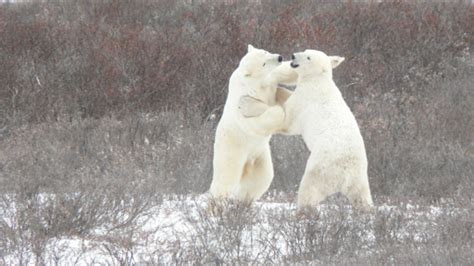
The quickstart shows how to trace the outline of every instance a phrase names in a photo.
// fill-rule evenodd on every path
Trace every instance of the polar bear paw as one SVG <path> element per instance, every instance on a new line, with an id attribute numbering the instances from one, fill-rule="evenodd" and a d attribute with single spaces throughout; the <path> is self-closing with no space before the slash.
<path id="1" fill-rule="evenodd" d="M 284 119 L 285 114 L 284 110 L 281 106 L 277 105 L 273 106 L 271 106 L 267 111 L 267 113 L 276 119 L 280 119 L 278 120 Z"/>
<path id="2" fill-rule="evenodd" d="M 274 128 L 278 127 L 284 122 L 285 118 L 285 113 L 284 109 L 280 106 L 279 105 L 275 105 L 268 108 L 268 109 L 264 114 L 264 115 L 272 128 Z"/>

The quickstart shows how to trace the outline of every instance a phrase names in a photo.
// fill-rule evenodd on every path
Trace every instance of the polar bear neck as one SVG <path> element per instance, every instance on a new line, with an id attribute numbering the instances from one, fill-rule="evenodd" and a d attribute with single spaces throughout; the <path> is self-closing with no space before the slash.
<path id="1" fill-rule="evenodd" d="M 308 100 L 312 101 L 316 100 L 318 101 L 323 100 L 328 100 L 335 97 L 338 98 L 342 97 L 340 92 L 334 82 L 331 78 L 325 75 L 319 75 L 315 76 L 311 76 L 299 77 L 296 88 L 295 92 Z"/>

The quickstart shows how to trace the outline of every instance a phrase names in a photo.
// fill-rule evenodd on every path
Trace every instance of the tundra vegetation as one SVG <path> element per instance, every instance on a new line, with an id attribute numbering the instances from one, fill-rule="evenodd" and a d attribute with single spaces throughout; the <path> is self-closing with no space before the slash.
<path id="1" fill-rule="evenodd" d="M 232 264 L 272 263 L 309 263 L 438 264 L 473 264 L 474 118 L 474 7 L 470 1 L 365 1 L 183 1 L 167 0 L 145 1 L 88 1 L 0 3 L 0 264 L 60 264 L 101 262 L 110 264 L 203 263 Z M 345 198 L 337 195 L 328 199 L 316 210 L 303 214 L 294 211 L 295 195 L 309 153 L 300 137 L 275 136 L 271 143 L 276 176 L 269 191 L 254 207 L 230 202 L 226 211 L 215 217 L 208 216 L 198 195 L 206 191 L 211 181 L 213 139 L 227 93 L 228 78 L 245 52 L 248 43 L 288 57 L 292 52 L 312 48 L 344 56 L 346 60 L 333 75 L 358 122 L 365 141 L 369 163 L 369 180 L 376 207 L 370 215 L 353 212 Z"/>

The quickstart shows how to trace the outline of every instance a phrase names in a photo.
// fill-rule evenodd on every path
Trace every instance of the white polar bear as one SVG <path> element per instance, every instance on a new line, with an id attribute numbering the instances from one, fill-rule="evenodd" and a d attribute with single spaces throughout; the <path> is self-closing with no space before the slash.
<path id="1" fill-rule="evenodd" d="M 347 196 L 355 208 L 369 209 L 373 204 L 368 181 L 367 168 L 367 160 L 364 143 L 354 116 L 345 102 L 339 90 L 332 79 L 332 69 L 338 66 L 345 58 L 334 56 L 328 56 L 322 52 L 314 50 L 307 50 L 292 56 L 291 69 L 284 65 L 277 68 L 267 77 L 273 85 L 278 83 L 280 77 L 285 78 L 297 74 L 296 89 L 284 104 L 286 116 L 283 124 L 279 131 L 284 134 L 293 135 L 302 135 L 305 142 L 311 153 L 307 161 L 306 169 L 299 188 L 298 197 L 298 208 L 317 205 L 328 196 L 337 192 L 341 192 Z M 255 105 L 260 105 L 244 96 L 241 101 L 241 109 L 244 114 Z"/>
<path id="2" fill-rule="evenodd" d="M 264 86 L 265 77 L 282 62 L 282 57 L 254 47 L 249 44 L 247 53 L 241 60 L 238 67 L 230 77 L 228 95 L 220 122 L 217 127 L 214 146 L 213 169 L 213 177 L 209 192 L 213 198 L 235 199 L 245 201 L 252 201 L 260 197 L 270 186 L 274 173 L 269 143 L 271 136 L 284 120 L 284 112 L 281 105 L 275 105 L 277 100 L 275 95 L 288 95 L 284 93 L 277 93 L 275 88 L 269 88 Z M 239 99 L 245 95 L 251 95 L 258 99 L 253 111 L 264 112 L 257 117 L 245 117 L 239 110 Z"/>

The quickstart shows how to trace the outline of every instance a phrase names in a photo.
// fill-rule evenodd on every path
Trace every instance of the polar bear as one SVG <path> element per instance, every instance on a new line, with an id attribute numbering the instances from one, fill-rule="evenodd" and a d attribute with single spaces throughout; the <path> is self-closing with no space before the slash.
<path id="1" fill-rule="evenodd" d="M 255 48 L 249 44 L 247 53 L 241 60 L 238 67 L 230 77 L 228 94 L 221 119 L 218 124 L 215 137 L 213 161 L 213 177 L 209 192 L 213 198 L 235 199 L 250 202 L 259 198 L 270 186 L 274 173 L 269 143 L 271 136 L 284 120 L 284 112 L 282 106 L 277 104 L 281 97 L 286 98 L 290 95 L 282 89 L 266 86 L 265 79 L 270 72 L 282 63 L 282 57 L 277 54 L 272 54 L 264 50 Z M 253 109 L 249 111 L 246 117 L 239 110 L 239 99 L 245 95 L 251 95 L 257 99 Z M 264 113 L 255 117 L 250 117 L 254 112 Z"/>
<path id="2" fill-rule="evenodd" d="M 313 50 L 307 50 L 292 55 L 291 70 L 284 66 L 279 67 L 272 72 L 267 79 L 273 79 L 273 84 L 277 83 L 280 76 L 286 77 L 291 74 L 281 75 L 285 71 L 297 74 L 296 89 L 284 104 L 286 116 L 284 122 L 279 130 L 280 133 L 291 135 L 302 135 L 305 142 L 311 153 L 308 159 L 305 171 L 298 192 L 298 208 L 317 205 L 329 195 L 338 192 L 345 194 L 356 208 L 367 210 L 373 205 L 367 174 L 367 159 L 364 143 L 354 116 L 345 102 L 339 90 L 332 79 L 332 69 L 338 66 L 345 58 L 334 56 L 327 56 L 324 52 Z M 243 114 L 252 109 L 251 100 L 242 97 L 241 107 Z"/>

